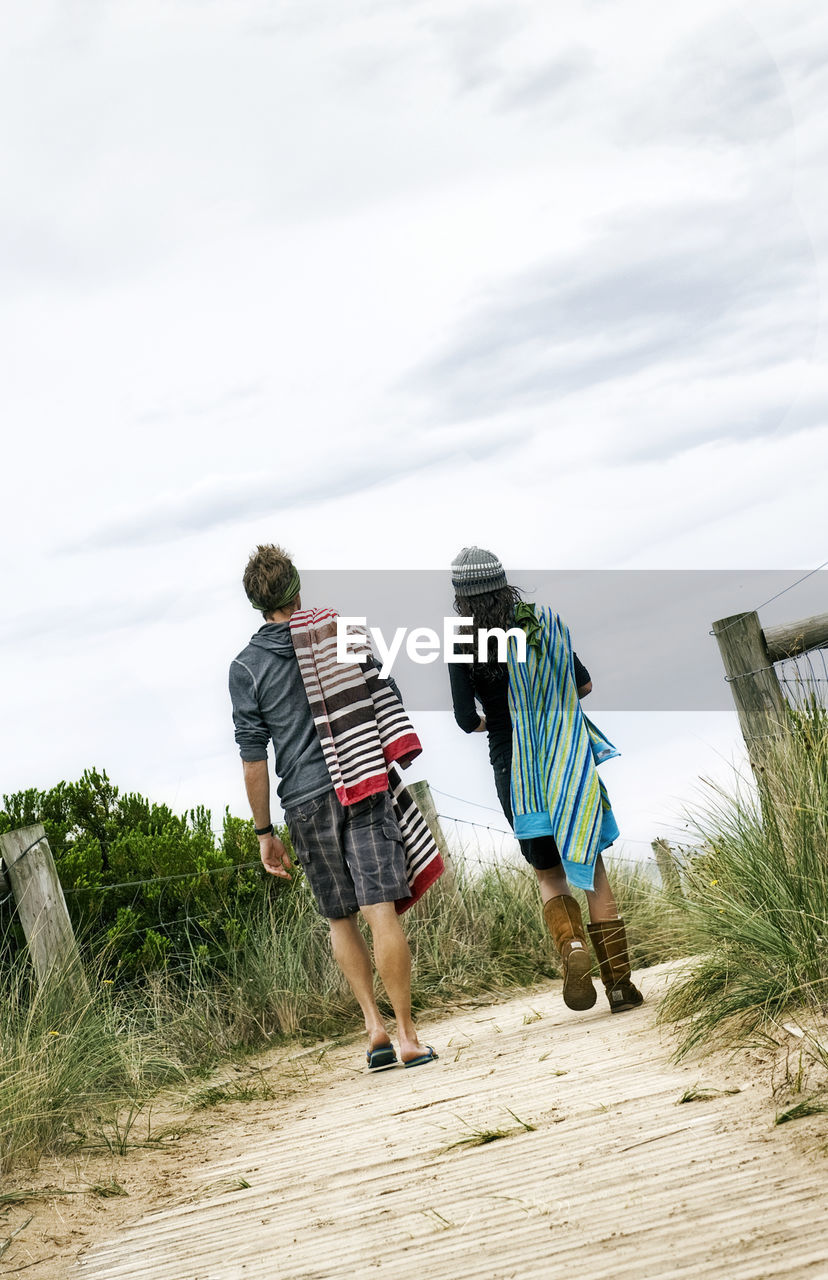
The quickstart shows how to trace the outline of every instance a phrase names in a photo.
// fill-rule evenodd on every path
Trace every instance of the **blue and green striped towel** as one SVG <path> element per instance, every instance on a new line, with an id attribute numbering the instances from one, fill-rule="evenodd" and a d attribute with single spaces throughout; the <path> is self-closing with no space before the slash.
<path id="1" fill-rule="evenodd" d="M 593 888 L 595 859 L 619 834 L 604 784 L 598 776 L 596 765 L 620 753 L 582 712 L 576 687 L 569 629 L 552 609 L 538 606 L 535 611 L 540 625 L 540 645 L 528 644 L 525 663 L 516 661 L 516 640 L 510 637 L 508 654 L 509 704 L 513 727 L 511 791 L 515 835 L 523 840 L 552 834 L 559 849 L 568 880 L 578 888 Z"/>

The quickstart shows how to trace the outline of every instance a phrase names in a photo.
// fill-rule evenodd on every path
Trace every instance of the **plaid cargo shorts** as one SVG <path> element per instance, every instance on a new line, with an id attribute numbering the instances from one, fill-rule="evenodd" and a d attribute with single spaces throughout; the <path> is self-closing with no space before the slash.
<path id="1" fill-rule="evenodd" d="M 330 920 L 354 915 L 362 906 L 395 901 L 410 895 L 401 833 L 388 790 L 343 807 L 332 789 L 323 794 L 285 809 L 285 817 L 296 857 L 308 880 L 321 914 Z"/>

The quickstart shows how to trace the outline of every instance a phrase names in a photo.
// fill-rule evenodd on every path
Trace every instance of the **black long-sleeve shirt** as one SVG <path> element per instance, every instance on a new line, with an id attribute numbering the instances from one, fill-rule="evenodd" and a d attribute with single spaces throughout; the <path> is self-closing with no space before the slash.
<path id="1" fill-rule="evenodd" d="M 512 723 L 508 703 L 508 666 L 504 661 L 492 668 L 466 663 L 449 663 L 449 670 L 454 716 L 459 727 L 469 734 L 477 729 L 480 719 L 479 703 L 486 721 L 490 759 L 494 760 L 511 746 Z M 590 682 L 590 674 L 573 651 L 575 683 L 580 688 Z"/>

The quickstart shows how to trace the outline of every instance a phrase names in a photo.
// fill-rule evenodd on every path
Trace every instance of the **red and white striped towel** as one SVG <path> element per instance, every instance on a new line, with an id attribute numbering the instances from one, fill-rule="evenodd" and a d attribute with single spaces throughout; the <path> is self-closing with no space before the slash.
<path id="1" fill-rule="evenodd" d="M 403 838 L 411 897 L 396 902 L 398 913 L 410 907 L 444 871 L 443 860 L 420 810 L 404 785 L 394 761 L 406 768 L 423 748 L 398 696 L 386 680 L 380 678 L 366 629 L 349 624 L 349 652 L 366 655 L 366 664 L 336 662 L 336 611 L 326 608 L 298 610 L 290 618 L 290 633 L 314 721 L 333 786 L 340 803 L 348 805 L 389 788 Z"/>

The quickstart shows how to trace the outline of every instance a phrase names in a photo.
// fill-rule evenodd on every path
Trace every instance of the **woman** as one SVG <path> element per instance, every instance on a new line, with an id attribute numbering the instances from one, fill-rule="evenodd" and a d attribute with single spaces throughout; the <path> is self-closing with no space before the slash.
<path id="1" fill-rule="evenodd" d="M 619 834 L 605 790 L 597 775 L 595 763 L 619 753 L 581 713 L 579 702 L 593 688 L 589 673 L 573 652 L 567 627 L 551 610 L 522 603 L 519 591 L 508 584 L 501 562 L 491 552 L 475 547 L 463 549 L 451 564 L 456 612 L 473 620 L 473 662 L 449 664 L 455 720 L 465 732 L 486 732 L 498 797 L 523 854 L 538 878 L 546 923 L 562 961 L 564 1002 L 572 1009 L 590 1009 L 597 999 L 591 976 L 591 962 L 580 909 L 569 889 L 569 881 L 586 891 L 590 920 L 588 927 L 612 1013 L 640 1006 L 644 997 L 632 983 L 625 932 L 600 854 Z M 496 639 L 489 639 L 487 660 L 479 661 L 476 636 L 481 628 L 508 630 L 517 626 L 526 632 L 526 661 L 519 662 L 516 639 L 509 639 L 509 662 L 498 661 Z"/>

